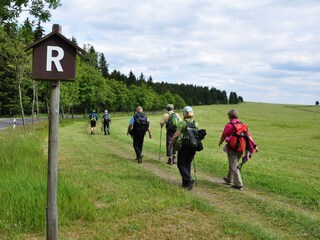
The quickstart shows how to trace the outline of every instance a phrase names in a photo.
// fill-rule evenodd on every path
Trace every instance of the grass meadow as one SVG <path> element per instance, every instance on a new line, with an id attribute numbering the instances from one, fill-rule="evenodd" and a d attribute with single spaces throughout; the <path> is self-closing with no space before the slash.
<path id="1" fill-rule="evenodd" d="M 111 136 L 104 136 L 100 131 L 99 123 L 96 135 L 90 135 L 88 119 L 66 120 L 60 123 L 59 138 L 58 213 L 59 239 L 320 239 L 320 175 L 318 169 L 319 163 L 320 129 L 317 124 L 320 112 L 320 106 L 311 106 L 253 103 L 245 103 L 237 105 L 194 106 L 194 113 L 200 127 L 206 129 L 208 134 L 203 141 L 204 150 L 196 154 L 192 172 L 198 183 L 191 192 L 180 188 L 181 180 L 177 167 L 165 164 L 165 130 L 160 130 L 159 123 L 161 114 L 148 114 L 153 134 L 152 140 L 146 135 L 143 152 L 143 164 L 137 164 L 132 146 L 132 140 L 126 134 L 130 116 L 112 114 Z M 44 239 L 46 234 L 45 210 L 46 212 L 48 127 L 45 123 L 40 123 L 25 132 L 21 129 L 10 129 L 0 132 L 0 239 Z M 259 146 L 260 152 L 254 154 L 251 160 L 243 166 L 241 171 L 244 184 L 244 192 L 239 192 L 224 184 L 222 178 L 227 172 L 228 167 L 226 155 L 218 145 L 220 135 L 227 121 L 227 111 L 235 107 L 239 113 L 239 118 L 248 125 L 250 133 Z"/>

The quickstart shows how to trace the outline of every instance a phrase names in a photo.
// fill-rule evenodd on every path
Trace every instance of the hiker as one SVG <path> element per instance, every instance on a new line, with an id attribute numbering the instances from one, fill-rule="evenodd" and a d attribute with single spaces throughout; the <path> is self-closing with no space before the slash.
<path id="1" fill-rule="evenodd" d="M 105 109 L 104 114 L 102 117 L 102 125 L 104 133 L 104 135 L 107 135 L 107 132 L 109 136 L 110 134 L 110 128 L 111 120 L 111 116 L 108 112 L 108 110 L 106 110 Z"/>
<path id="2" fill-rule="evenodd" d="M 183 120 L 177 123 L 177 129 L 169 143 L 169 147 L 172 149 L 173 148 L 178 151 L 178 160 L 177 164 L 180 174 L 182 178 L 182 187 L 188 190 L 192 190 L 194 183 L 194 181 L 191 176 L 191 164 L 193 160 L 197 150 L 188 146 L 183 139 L 186 131 L 191 125 L 198 130 L 198 123 L 194 119 L 193 109 L 189 106 L 187 106 L 182 109 L 183 115 Z"/>
<path id="3" fill-rule="evenodd" d="M 176 150 L 169 148 L 169 143 L 171 140 L 177 128 L 177 124 L 180 120 L 180 118 L 178 114 L 174 111 L 174 105 L 172 104 L 168 104 L 166 110 L 167 108 L 167 112 L 163 115 L 161 120 L 160 121 L 160 126 L 162 129 L 165 124 L 166 128 L 166 155 L 168 158 L 167 164 L 172 165 L 172 164 L 176 164 Z"/>
<path id="4" fill-rule="evenodd" d="M 128 126 L 127 135 L 130 135 L 133 139 L 133 147 L 136 155 L 136 159 L 138 163 L 142 163 L 142 159 L 143 157 L 142 152 L 145 133 L 148 131 L 150 140 L 152 137 L 152 135 L 149 122 L 147 117 L 143 111 L 143 108 L 139 105 L 136 109 L 136 114 L 131 117 L 130 121 Z"/>
<path id="5" fill-rule="evenodd" d="M 253 152 L 258 152 L 259 150 L 258 146 L 253 140 L 245 125 L 245 135 L 248 137 L 245 139 L 243 139 L 244 146 L 239 147 L 240 143 L 239 142 L 236 149 L 233 145 L 232 136 L 235 136 L 236 129 L 235 124 L 243 124 L 238 118 L 238 113 L 235 109 L 231 109 L 227 114 L 230 122 L 226 124 L 223 131 L 220 139 L 219 146 L 225 141 L 228 143 L 224 146 L 224 150 L 227 154 L 229 163 L 229 170 L 227 176 L 224 177 L 224 181 L 234 189 L 242 191 L 243 189 L 243 183 L 238 165 L 240 158 L 245 154 L 244 158 L 250 158 Z"/>
<path id="6" fill-rule="evenodd" d="M 98 120 L 98 116 L 95 112 L 95 110 L 94 110 L 90 113 L 89 118 L 89 119 L 91 127 L 91 135 L 94 135 L 95 133 L 96 125 Z"/>

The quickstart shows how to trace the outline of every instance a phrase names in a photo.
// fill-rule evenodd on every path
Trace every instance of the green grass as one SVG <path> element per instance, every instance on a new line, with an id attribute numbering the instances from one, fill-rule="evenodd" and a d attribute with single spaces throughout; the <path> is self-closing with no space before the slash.
<path id="1" fill-rule="evenodd" d="M 181 180 L 176 166 L 165 165 L 164 130 L 162 134 L 161 160 L 159 163 L 160 115 L 149 115 L 154 139 L 145 139 L 144 150 L 144 162 L 140 165 L 133 160 L 135 156 L 132 146 L 132 140 L 125 134 L 130 116 L 113 116 L 110 136 L 103 136 L 99 131 L 93 137 L 89 133 L 88 121 L 84 120 L 64 121 L 59 131 L 59 162 L 58 195 L 59 239 L 320 239 L 320 204 L 319 175 L 316 168 L 320 158 L 317 154 L 320 141 L 320 133 L 315 123 L 320 112 L 320 108 L 315 106 L 281 105 L 257 103 L 247 103 L 238 105 L 220 105 L 194 107 L 195 117 L 201 128 L 206 128 L 208 135 L 203 142 L 205 149 L 195 156 L 198 185 L 191 193 L 178 187 Z M 46 125 L 39 125 L 36 130 L 30 130 L 26 133 L 17 129 L 0 133 L 0 148 L 2 155 L 0 161 L 0 234 L 5 239 L 43 239 L 45 235 L 45 221 L 47 168 L 46 151 L 47 147 Z M 243 166 L 242 174 L 245 192 L 233 191 L 224 185 L 220 179 L 226 174 L 228 168 L 226 155 L 218 145 L 220 135 L 227 121 L 227 111 L 231 108 L 236 108 L 242 121 L 246 122 L 252 135 L 259 146 L 260 152 L 254 154 L 252 159 Z"/>

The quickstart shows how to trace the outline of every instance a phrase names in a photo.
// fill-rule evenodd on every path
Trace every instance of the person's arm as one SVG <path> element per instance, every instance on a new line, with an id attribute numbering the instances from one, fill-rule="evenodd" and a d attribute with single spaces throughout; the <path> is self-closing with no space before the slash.
<path id="1" fill-rule="evenodd" d="M 152 134 L 150 126 L 148 129 L 149 137 L 151 140 L 152 138 Z"/>
<path id="2" fill-rule="evenodd" d="M 169 148 L 171 148 L 172 149 L 174 144 L 176 143 L 181 132 L 183 132 L 186 126 L 186 122 L 184 121 L 180 121 L 179 123 L 178 121 L 177 128 L 177 129 L 174 134 L 169 143 Z"/>
<path id="3" fill-rule="evenodd" d="M 249 148 L 251 153 L 256 152 L 260 151 L 259 150 L 258 146 L 257 145 L 252 138 L 250 134 L 248 134 L 249 144 Z"/>
<path id="4" fill-rule="evenodd" d="M 174 144 L 176 143 L 179 136 L 181 132 L 180 130 L 176 130 L 176 131 L 171 139 L 171 141 L 169 143 L 168 148 L 171 149 L 172 149 Z"/>
<path id="5" fill-rule="evenodd" d="M 129 124 L 128 126 L 127 133 L 128 136 L 132 136 L 130 134 L 130 130 L 131 130 L 133 126 Z"/>
<path id="6" fill-rule="evenodd" d="M 129 122 L 128 128 L 127 131 L 127 135 L 131 136 L 130 135 L 130 131 L 133 127 L 134 121 L 134 117 L 132 116 Z"/>
<path id="7" fill-rule="evenodd" d="M 233 127 L 232 125 L 228 123 L 229 124 L 226 124 L 221 136 L 220 140 L 218 145 L 220 146 L 225 140 L 227 136 L 228 136 L 233 133 L 232 132 Z"/>
<path id="8" fill-rule="evenodd" d="M 163 127 L 168 120 L 169 118 L 169 114 L 167 113 L 165 113 L 161 119 L 160 122 L 161 129 Z"/>

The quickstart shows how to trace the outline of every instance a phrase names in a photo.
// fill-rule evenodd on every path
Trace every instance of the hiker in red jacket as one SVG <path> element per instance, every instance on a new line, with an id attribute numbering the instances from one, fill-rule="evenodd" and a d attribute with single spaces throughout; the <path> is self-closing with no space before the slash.
<path id="1" fill-rule="evenodd" d="M 253 140 L 245 124 L 239 121 L 238 117 L 238 113 L 235 109 L 231 109 L 228 113 L 228 117 L 230 121 L 225 126 L 220 139 L 219 146 L 225 141 L 228 143 L 224 146 L 224 150 L 227 154 L 229 163 L 229 168 L 228 175 L 224 177 L 224 181 L 228 184 L 233 188 L 242 191 L 243 189 L 243 184 L 240 172 L 238 165 L 239 164 L 239 160 L 243 155 L 245 159 L 246 158 L 250 158 L 252 153 L 260 151 L 257 145 Z M 241 129 L 241 127 L 245 129 L 243 136 L 240 137 L 244 139 L 238 139 L 241 143 L 241 150 L 238 143 L 237 147 L 233 146 L 233 142 L 234 143 L 233 139 L 236 135 L 237 127 Z M 235 125 L 240 125 L 236 127 Z"/>

